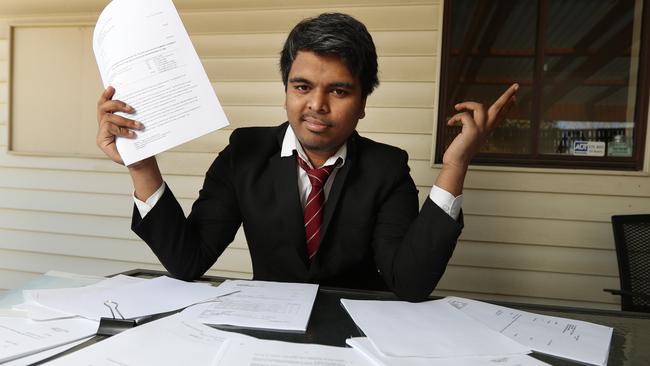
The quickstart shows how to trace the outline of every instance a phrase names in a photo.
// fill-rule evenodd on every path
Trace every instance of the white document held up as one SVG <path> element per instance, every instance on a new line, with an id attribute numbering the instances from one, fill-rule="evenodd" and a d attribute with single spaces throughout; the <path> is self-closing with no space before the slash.
<path id="1" fill-rule="evenodd" d="M 137 139 L 118 138 L 116 144 L 124 163 L 128 165 L 172 148 L 193 139 L 228 125 L 227 119 L 180 18 L 171 0 L 114 0 L 108 4 L 99 17 L 93 34 L 93 48 L 104 86 L 113 86 L 117 92 L 112 99 L 119 99 L 132 106 L 137 113 L 129 114 L 116 113 L 143 123 L 146 129 L 136 132 Z"/>
<path id="2" fill-rule="evenodd" d="M 375 301 L 342 299 L 341 302 L 356 324 L 384 355 L 395 357 L 429 357 L 434 358 L 480 356 L 499 356 L 530 353 L 530 349 L 479 323 L 451 306 L 444 300 L 410 303 L 399 301 Z"/>
<path id="3" fill-rule="evenodd" d="M 577 320 L 541 315 L 463 298 L 450 297 L 445 299 L 457 309 L 494 330 L 538 352 L 595 365 L 606 365 L 609 353 L 610 344 L 613 330 L 612 328 Z"/>
<path id="4" fill-rule="evenodd" d="M 305 332 L 318 289 L 318 285 L 299 283 L 289 283 L 262 281 L 227 280 L 218 287 L 224 293 L 234 293 L 226 297 L 220 298 L 216 301 L 198 305 L 185 309 L 182 313 L 184 318 L 198 321 L 205 324 L 222 325 L 229 325 L 248 328 L 259 328 L 276 330 Z"/>

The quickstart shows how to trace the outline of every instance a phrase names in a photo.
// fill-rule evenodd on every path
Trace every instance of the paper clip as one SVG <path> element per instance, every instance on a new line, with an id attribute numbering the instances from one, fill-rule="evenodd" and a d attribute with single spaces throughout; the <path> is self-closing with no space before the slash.
<path id="1" fill-rule="evenodd" d="M 107 300 L 103 303 L 109 310 L 111 313 L 111 318 L 103 317 L 100 319 L 100 323 L 98 328 L 97 335 L 111 336 L 119 333 L 125 330 L 135 327 L 137 324 L 136 320 L 132 319 L 125 319 L 121 312 L 120 312 L 118 308 L 119 304 L 116 302 L 111 300 Z M 121 319 L 116 318 L 116 313 L 120 318 Z"/>
<path id="2" fill-rule="evenodd" d="M 123 315 L 121 313 L 118 308 L 119 304 L 116 302 L 110 300 L 106 300 L 104 303 L 105 306 L 108 307 L 111 313 L 113 319 L 116 319 L 115 314 L 116 312 L 120 317 L 121 319 L 125 319 Z"/>

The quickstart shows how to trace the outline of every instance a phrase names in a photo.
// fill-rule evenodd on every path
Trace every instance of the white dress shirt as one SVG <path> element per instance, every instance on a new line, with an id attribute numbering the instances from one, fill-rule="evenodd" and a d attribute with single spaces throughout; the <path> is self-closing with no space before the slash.
<path id="1" fill-rule="evenodd" d="M 447 191 L 434 185 L 431 190 L 429 196 L 432 201 L 455 220 L 458 220 L 462 202 L 462 195 L 455 197 Z M 287 129 L 283 140 L 281 152 L 281 157 L 292 157 L 294 150 L 310 166 L 312 166 L 290 125 Z M 325 200 L 327 200 L 335 177 L 338 171 L 345 163 L 347 155 L 347 147 L 344 143 L 339 150 L 325 162 L 324 166 L 334 165 L 341 158 L 341 162 L 336 166 L 325 183 L 324 188 Z M 165 182 L 144 202 L 132 195 L 141 217 L 144 218 L 155 205 L 162 195 L 165 189 Z M 298 186 L 300 195 L 300 199 L 303 209 L 311 188 L 311 183 L 307 174 L 298 164 L 297 166 Z"/>

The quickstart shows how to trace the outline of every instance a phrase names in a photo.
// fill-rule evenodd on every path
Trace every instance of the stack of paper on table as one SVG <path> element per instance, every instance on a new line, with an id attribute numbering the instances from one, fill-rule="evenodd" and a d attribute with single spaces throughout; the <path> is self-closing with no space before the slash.
<path id="1" fill-rule="evenodd" d="M 524 355 L 493 356 L 467 357 L 434 358 L 412 357 L 393 357 L 387 356 L 377 349 L 369 338 L 360 337 L 358 338 L 351 338 L 346 341 L 347 344 L 368 358 L 377 366 L 492 366 L 496 365 L 505 366 L 543 366 L 547 364 L 531 357 Z"/>
<path id="2" fill-rule="evenodd" d="M 530 349 L 478 323 L 445 302 L 440 300 L 417 303 L 410 303 L 399 301 L 364 301 L 342 299 L 342 304 L 358 326 L 385 355 L 396 357 L 426 357 L 437 358 L 467 356 L 486 356 L 524 354 L 530 353 Z"/>
<path id="3" fill-rule="evenodd" d="M 66 319 L 41 322 L 25 318 L 11 317 L 0 317 L 0 363 L 23 357 L 85 338 L 95 334 L 98 326 L 97 322 L 81 319 Z"/>
<path id="4" fill-rule="evenodd" d="M 0 362 L 18 358 L 37 353 L 94 335 L 97 331 L 98 321 L 101 317 L 134 318 L 176 310 L 201 301 L 209 300 L 224 294 L 219 288 L 197 283 L 189 283 L 164 277 L 149 280 L 123 276 L 117 276 L 82 287 L 58 288 L 23 290 L 23 303 L 15 305 L 11 308 L 21 310 L 10 317 L 0 317 Z M 108 299 L 113 307 L 105 305 Z"/>
<path id="5" fill-rule="evenodd" d="M 371 366 L 372 362 L 351 348 L 332 347 L 313 344 L 301 344 L 262 340 L 240 334 L 218 330 L 190 320 L 185 320 L 177 314 L 136 327 L 78 351 L 55 360 L 47 365 L 84 366 L 91 364 L 96 366 L 111 365 L 146 365 L 167 366 L 189 364 L 196 366 L 211 366 L 281 365 L 290 364 L 296 366 L 304 365 Z"/>
<path id="6" fill-rule="evenodd" d="M 233 293 L 216 301 L 189 307 L 182 312 L 184 318 L 195 320 L 204 324 L 225 325 L 248 328 L 255 328 L 286 331 L 306 332 L 306 330 L 318 289 L 318 285 L 299 283 L 288 283 L 260 281 L 228 280 L 220 285 L 219 289 L 226 293 Z"/>
<path id="7" fill-rule="evenodd" d="M 54 271 L 50 271 L 27 283 L 20 289 L 13 290 L 6 294 L 0 301 L 0 361 L 4 365 L 13 366 L 28 365 L 50 356 L 49 352 L 66 347 L 71 347 L 77 342 L 95 334 L 98 326 L 97 322 L 81 319 L 61 319 L 53 321 L 35 321 L 27 317 L 30 313 L 12 308 L 25 302 L 22 289 L 37 289 L 63 287 L 77 287 L 95 283 L 104 279 L 103 277 L 91 276 Z"/>
<path id="8" fill-rule="evenodd" d="M 612 329 L 595 324 L 539 315 L 460 298 L 448 298 L 439 300 L 420 303 L 410 303 L 395 301 L 376 301 L 340 300 L 355 322 L 369 338 L 354 339 L 347 341 L 350 345 L 374 360 L 378 365 L 437 365 L 462 364 L 472 358 L 469 364 L 480 364 L 496 357 L 506 364 L 536 365 L 544 364 L 525 355 L 532 350 L 595 365 L 606 365 Z"/>
<path id="9" fill-rule="evenodd" d="M 454 307 L 477 321 L 502 334 L 537 352 L 595 365 L 606 365 L 608 358 L 613 328 L 582 321 L 542 315 L 458 297 L 450 297 L 445 300 Z"/>
<path id="10" fill-rule="evenodd" d="M 80 316 L 89 319 L 98 320 L 102 317 L 119 318 L 118 314 L 127 319 L 178 310 L 190 305 L 217 297 L 225 294 L 221 288 L 199 283 L 190 283 L 163 276 L 148 280 L 119 275 L 93 285 L 79 288 L 36 290 L 24 290 L 25 297 L 31 302 L 64 314 Z M 35 307 L 23 306 L 31 311 Z"/>

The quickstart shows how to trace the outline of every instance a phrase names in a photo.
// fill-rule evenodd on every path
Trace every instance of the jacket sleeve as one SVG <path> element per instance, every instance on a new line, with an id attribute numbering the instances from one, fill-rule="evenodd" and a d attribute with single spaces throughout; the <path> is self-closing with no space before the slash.
<path id="1" fill-rule="evenodd" d="M 190 215 L 186 218 L 180 205 L 168 186 L 160 199 L 145 218 L 141 218 L 136 207 L 134 207 L 132 222 L 132 230 L 147 243 L 163 265 L 173 277 L 185 280 L 193 280 L 204 274 L 214 263 L 232 241 L 241 223 L 241 217 L 237 202 L 235 189 L 232 180 L 232 166 L 229 146 L 225 148 L 219 155 L 208 170 L 198 198 L 194 203 Z"/>
<path id="2" fill-rule="evenodd" d="M 422 301 L 428 297 L 440 280 L 450 259 L 463 226 L 462 212 L 457 222 L 427 197 L 418 214 L 418 192 L 409 173 L 407 153 L 403 152 L 400 171 L 378 208 L 377 217 L 373 235 L 373 248 L 378 269 L 387 285 L 398 297 L 410 301 Z"/>

